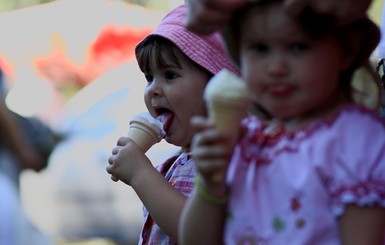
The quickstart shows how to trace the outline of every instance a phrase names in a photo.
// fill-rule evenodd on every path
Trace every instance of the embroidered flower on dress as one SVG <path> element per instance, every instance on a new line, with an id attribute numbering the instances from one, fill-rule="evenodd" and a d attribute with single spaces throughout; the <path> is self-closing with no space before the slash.
<path id="1" fill-rule="evenodd" d="M 294 196 L 291 200 L 291 210 L 295 212 L 298 212 L 301 207 L 301 204 L 299 199 L 295 197 Z"/>
<path id="2" fill-rule="evenodd" d="M 302 208 L 302 204 L 301 203 L 300 198 L 296 197 L 293 197 L 290 201 L 290 207 L 293 212 L 297 214 L 300 210 Z M 299 217 L 300 218 L 296 218 L 295 222 L 295 226 L 298 228 L 302 228 L 304 227 L 306 222 L 305 221 L 304 219 Z"/>
<path id="3" fill-rule="evenodd" d="M 278 232 L 280 232 L 284 230 L 285 229 L 285 225 L 284 220 L 280 217 L 276 216 L 273 220 L 273 229 Z"/>
<path id="4" fill-rule="evenodd" d="M 295 223 L 297 228 L 299 228 L 299 229 L 304 227 L 306 222 L 305 221 L 304 219 L 300 218 L 298 218 Z"/>

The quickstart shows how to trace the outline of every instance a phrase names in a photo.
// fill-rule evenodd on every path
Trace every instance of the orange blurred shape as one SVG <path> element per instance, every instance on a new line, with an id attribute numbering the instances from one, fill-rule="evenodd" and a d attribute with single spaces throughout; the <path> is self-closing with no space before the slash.
<path id="1" fill-rule="evenodd" d="M 49 55 L 35 59 L 35 65 L 39 74 L 59 86 L 68 85 L 69 83 L 73 83 L 78 86 L 82 87 L 89 83 L 99 76 L 117 66 L 134 58 L 134 51 L 136 44 L 151 32 L 153 28 L 147 28 L 137 29 L 129 27 L 122 27 L 108 26 L 101 30 L 101 31 L 97 38 L 89 45 L 87 52 L 88 53 L 87 58 L 84 64 L 77 65 L 68 60 L 65 49 L 61 45 Z"/>

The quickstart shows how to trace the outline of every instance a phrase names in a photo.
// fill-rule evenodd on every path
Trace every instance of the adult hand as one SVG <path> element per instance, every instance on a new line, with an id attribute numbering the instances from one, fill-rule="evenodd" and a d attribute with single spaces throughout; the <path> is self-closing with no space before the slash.
<path id="1" fill-rule="evenodd" d="M 248 0 L 187 0 L 188 11 L 186 21 L 186 26 L 189 30 L 198 34 L 206 35 L 218 30 L 223 26 L 229 22 L 234 12 L 245 4 Z M 365 15 L 372 1 L 373 0 L 293 0 L 284 0 L 284 3 L 288 11 L 294 15 L 298 15 L 304 8 L 308 7 L 321 14 L 329 14 L 336 17 L 340 25 L 346 24 L 359 18 Z"/>
<path id="2" fill-rule="evenodd" d="M 224 25 L 228 23 L 231 18 L 233 14 L 237 9 L 245 4 L 246 0 L 189 0 L 187 2 L 188 10 L 186 22 L 186 26 L 189 30 L 199 34 L 205 35 L 210 34 L 220 29 Z"/>
<path id="3" fill-rule="evenodd" d="M 335 16 L 337 20 L 339 25 L 347 24 L 351 22 L 364 16 L 366 13 L 372 1 L 373 0 L 310 0 L 285 0 L 284 3 L 289 13 L 296 15 L 302 12 L 304 8 L 310 8 L 317 13 L 330 15 Z"/>

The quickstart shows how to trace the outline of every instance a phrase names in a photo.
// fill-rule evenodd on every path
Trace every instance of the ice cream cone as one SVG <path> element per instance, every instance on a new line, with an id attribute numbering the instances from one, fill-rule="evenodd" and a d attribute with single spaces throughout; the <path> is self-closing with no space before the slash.
<path id="1" fill-rule="evenodd" d="M 233 148 L 237 140 L 239 134 L 240 122 L 247 114 L 247 109 L 249 102 L 249 93 L 245 82 L 227 70 L 223 70 L 212 78 L 206 88 L 204 96 L 207 105 L 209 118 L 214 124 L 216 128 L 225 132 L 230 136 L 229 145 Z M 225 173 L 221 172 L 213 176 L 213 181 L 217 182 L 223 180 Z"/>
<path id="2" fill-rule="evenodd" d="M 242 103 L 232 103 L 228 101 L 225 101 L 217 99 L 213 99 L 207 102 L 207 106 L 209 113 L 209 119 L 213 122 L 217 129 L 221 130 L 231 135 L 231 143 L 234 144 L 238 136 L 240 123 L 242 119 L 247 115 L 246 108 L 246 104 Z"/>
<path id="3" fill-rule="evenodd" d="M 131 122 L 129 127 L 128 136 L 130 138 L 141 148 L 143 152 L 147 152 L 150 148 L 153 145 L 159 142 L 158 136 L 157 135 L 155 131 L 147 125 L 146 125 L 141 122 L 133 121 L 135 122 Z"/>
<path id="4" fill-rule="evenodd" d="M 154 118 L 147 112 L 143 112 L 133 117 L 129 124 L 128 137 L 132 139 L 139 147 L 144 153 L 148 151 L 153 145 L 159 142 L 164 138 L 165 134 L 162 123 Z M 112 181 L 117 181 L 119 180 L 116 176 L 111 176 Z"/>

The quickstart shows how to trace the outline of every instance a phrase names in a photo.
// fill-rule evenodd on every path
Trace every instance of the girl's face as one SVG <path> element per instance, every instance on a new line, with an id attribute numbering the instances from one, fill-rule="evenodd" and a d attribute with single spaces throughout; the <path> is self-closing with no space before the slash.
<path id="1" fill-rule="evenodd" d="M 303 119 L 310 115 L 319 115 L 338 103 L 338 93 L 339 73 L 347 66 L 347 60 L 343 55 L 341 49 L 335 40 L 328 36 L 316 40 L 306 35 L 300 25 L 293 20 L 285 11 L 282 4 L 276 3 L 263 8 L 254 7 L 243 16 L 241 21 L 240 42 L 240 63 L 242 75 L 252 91 L 256 101 L 273 116 L 284 120 L 293 119 Z"/>
<path id="2" fill-rule="evenodd" d="M 166 133 L 166 141 L 172 144 L 188 149 L 194 133 L 190 125 L 190 119 L 196 115 L 206 116 L 206 109 L 203 97 L 204 89 L 209 79 L 208 74 L 200 69 L 184 56 L 179 50 L 175 50 L 176 57 L 179 61 L 180 65 L 174 64 L 170 58 L 164 55 L 164 59 L 168 65 L 164 68 L 159 68 L 156 64 L 155 59 L 152 59 L 150 66 L 150 72 L 145 75 L 147 82 L 144 95 L 145 104 L 152 116 L 159 119 L 163 122 Z"/>

